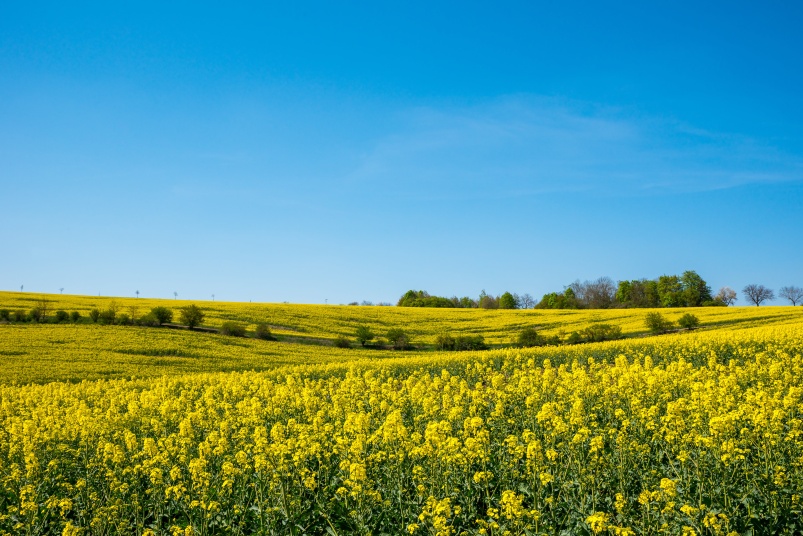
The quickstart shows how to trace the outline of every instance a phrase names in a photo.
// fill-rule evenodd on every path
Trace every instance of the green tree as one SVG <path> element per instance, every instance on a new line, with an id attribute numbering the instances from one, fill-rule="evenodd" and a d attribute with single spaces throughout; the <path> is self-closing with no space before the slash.
<path id="1" fill-rule="evenodd" d="M 159 326 L 160 325 L 171 322 L 173 317 L 173 312 L 169 309 L 165 307 L 159 306 L 151 309 L 150 313 L 156 320 Z"/>
<path id="2" fill-rule="evenodd" d="M 509 292 L 505 292 L 499 299 L 498 305 L 500 309 L 516 309 L 518 305 L 517 301 L 513 295 Z"/>
<path id="3" fill-rule="evenodd" d="M 205 315 L 199 307 L 194 304 L 191 304 L 180 309 L 180 316 L 181 322 L 187 325 L 191 329 L 199 325 L 203 320 Z"/>
<path id="4" fill-rule="evenodd" d="M 695 271 L 685 271 L 680 278 L 683 305 L 690 307 L 698 307 L 707 302 L 712 301 L 711 288 Z"/>
<path id="5" fill-rule="evenodd" d="M 356 328 L 355 335 L 356 340 L 364 347 L 366 344 L 375 338 L 375 335 L 369 327 L 364 325 L 361 325 Z"/>
<path id="6" fill-rule="evenodd" d="M 45 317 L 43 315 L 41 311 L 38 307 L 35 307 L 31 309 L 29 313 L 29 317 L 31 321 L 38 322 L 43 322 Z"/>
<path id="7" fill-rule="evenodd" d="M 486 309 L 495 309 L 499 308 L 499 298 L 488 294 L 482 289 L 478 302 L 478 307 Z"/>
<path id="8" fill-rule="evenodd" d="M 109 304 L 106 310 L 102 311 L 99 316 L 98 320 L 101 324 L 105 324 L 112 325 L 114 324 L 118 315 L 119 306 L 115 300 L 112 300 Z"/>
<path id="9" fill-rule="evenodd" d="M 629 307 L 646 308 L 660 307 L 661 305 L 658 293 L 658 284 L 656 280 L 638 279 L 640 280 L 620 281 L 616 293 L 616 301 Z"/>
<path id="10" fill-rule="evenodd" d="M 446 308 L 450 308 L 458 306 L 453 299 L 437 296 L 432 296 L 424 290 L 417 291 L 409 290 L 401 297 L 397 303 L 397 306 L 406 307 L 423 307 Z"/>
<path id="11" fill-rule="evenodd" d="M 574 291 L 571 287 L 567 287 L 562 294 L 555 293 L 555 292 L 544 295 L 539 303 L 534 307 L 541 309 L 577 309 L 579 305 Z"/>
<path id="12" fill-rule="evenodd" d="M 630 281 L 631 288 L 630 297 L 630 306 L 640 308 L 651 308 L 660 307 L 661 305 L 658 289 L 658 282 L 655 280 L 640 279 Z"/>
<path id="13" fill-rule="evenodd" d="M 678 307 L 684 305 L 683 288 L 679 277 L 675 275 L 670 276 L 663 275 L 658 278 L 657 288 L 661 306 L 666 307 Z"/>
<path id="14" fill-rule="evenodd" d="M 619 281 L 615 296 L 616 301 L 621 304 L 630 305 L 632 296 L 632 282 L 624 280 L 626 281 Z"/>
<path id="15" fill-rule="evenodd" d="M 407 350 L 410 346 L 410 339 L 409 335 L 399 328 L 391 328 L 387 333 L 387 340 L 392 346 L 395 350 Z"/>

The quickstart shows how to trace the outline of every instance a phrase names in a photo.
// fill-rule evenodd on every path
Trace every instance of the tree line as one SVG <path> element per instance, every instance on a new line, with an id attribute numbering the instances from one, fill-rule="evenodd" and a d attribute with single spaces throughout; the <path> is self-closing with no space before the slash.
<path id="1" fill-rule="evenodd" d="M 688 270 L 679 275 L 662 275 L 655 279 L 640 279 L 615 281 L 609 277 L 601 277 L 593 281 L 575 281 L 559 292 L 546 293 L 538 303 L 528 294 L 519 295 L 515 293 L 506 292 L 498 296 L 489 295 L 483 290 L 478 298 L 433 296 L 422 290 L 409 290 L 397 301 L 397 306 L 410 307 L 476 308 L 495 309 L 592 309 L 731 306 L 738 300 L 737 292 L 728 286 L 721 287 L 717 293 L 713 294 L 710 286 L 696 271 Z M 757 306 L 776 299 L 775 291 L 759 284 L 748 284 L 741 290 L 746 302 Z M 795 306 L 803 304 L 803 288 L 795 286 L 784 286 L 779 291 L 778 296 Z"/>
<path id="2" fill-rule="evenodd" d="M 448 297 L 433 296 L 422 290 L 417 291 L 409 290 L 397 301 L 397 306 L 406 307 L 464 308 L 503 309 L 528 309 L 533 307 L 536 303 L 530 294 L 520 295 L 508 292 L 495 296 L 488 294 L 483 290 L 477 299 L 466 296 L 458 298 L 457 296 Z"/>

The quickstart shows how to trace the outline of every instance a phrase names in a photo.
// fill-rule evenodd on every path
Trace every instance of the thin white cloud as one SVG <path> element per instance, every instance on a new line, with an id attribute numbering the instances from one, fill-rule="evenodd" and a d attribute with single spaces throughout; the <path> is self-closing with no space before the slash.
<path id="1" fill-rule="evenodd" d="M 679 122 L 627 115 L 617 110 L 597 109 L 589 111 L 553 100 L 528 97 L 510 97 L 487 104 L 453 109 L 416 108 L 405 112 L 400 130 L 378 141 L 364 156 L 348 181 L 362 184 L 381 183 L 382 187 L 404 196 L 450 197 L 455 196 L 521 196 L 553 191 L 583 191 L 620 194 L 650 194 L 713 190 L 754 183 L 803 180 L 803 160 L 749 138 L 709 132 Z"/>

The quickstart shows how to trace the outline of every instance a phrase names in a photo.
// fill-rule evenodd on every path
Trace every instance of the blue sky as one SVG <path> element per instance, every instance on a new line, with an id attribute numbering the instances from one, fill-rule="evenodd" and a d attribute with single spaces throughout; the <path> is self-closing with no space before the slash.
<path id="1" fill-rule="evenodd" d="M 394 301 L 410 287 L 444 295 L 515 292 L 540 296 L 579 279 L 652 277 L 695 269 L 716 289 L 724 285 L 802 286 L 803 132 L 802 7 L 796 2 L 618 2 L 613 4 L 570 2 L 432 3 L 258 3 L 221 6 L 201 3 L 29 3 L 0 4 L 0 181 L 4 230 L 0 237 L 0 289 L 126 296 L 138 289 L 143 296 L 197 299 L 346 303 L 353 300 Z"/>

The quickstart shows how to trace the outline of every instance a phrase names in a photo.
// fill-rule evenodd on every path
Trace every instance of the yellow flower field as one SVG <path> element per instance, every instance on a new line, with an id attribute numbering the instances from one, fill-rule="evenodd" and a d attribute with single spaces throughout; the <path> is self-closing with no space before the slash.
<path id="1" fill-rule="evenodd" d="M 0 326 L 0 383 L 45 383 L 51 381 L 77 381 L 110 378 L 149 377 L 202 372 L 255 371 L 268 370 L 283 366 L 316 363 L 335 363 L 353 360 L 360 351 L 305 344 L 282 343 L 188 331 L 128 326 L 103 326 L 92 324 L 20 324 Z M 376 358 L 398 355 L 390 351 L 372 350 L 369 355 Z"/>
<path id="2" fill-rule="evenodd" d="M 409 308 L 405 307 L 315 305 L 256 303 L 199 302 L 176 300 L 165 300 L 0 292 L 0 309 L 29 311 L 42 299 L 47 300 L 50 314 L 57 310 L 78 311 L 85 317 L 92 308 L 106 309 L 112 301 L 119 307 L 119 312 L 138 317 L 157 306 L 173 309 L 177 317 L 179 307 L 195 302 L 206 314 L 204 325 L 216 327 L 229 320 L 245 323 L 252 330 L 257 323 L 266 322 L 276 334 L 302 339 L 333 339 L 338 336 L 353 337 L 356 326 L 365 324 L 381 336 L 391 328 L 403 328 L 411 334 L 414 343 L 432 344 L 439 334 L 466 335 L 481 334 L 491 344 L 508 344 L 515 340 L 519 331 L 527 327 L 533 327 L 549 335 L 578 331 L 592 324 L 605 323 L 619 326 L 625 335 L 645 333 L 644 318 L 651 309 L 571 310 L 509 310 Z M 803 307 L 711 307 L 688 309 L 657 309 L 673 322 L 689 311 L 695 314 L 706 327 L 743 329 L 752 326 L 781 325 L 803 321 Z"/>
<path id="3" fill-rule="evenodd" d="M 740 330 L 712 330 L 567 347 L 461 353 L 392 354 L 377 360 L 375 352 L 314 347 L 321 359 L 259 371 L 180 374 L 180 367 L 162 377 L 1 386 L 0 391 L 0 534 L 410 534 L 431 535 L 484 534 L 800 534 L 803 487 L 803 322 L 776 321 L 771 309 L 761 310 L 772 324 Z M 257 347 L 236 347 L 200 369 L 256 368 L 246 355 Z M 87 330 L 86 356 L 109 333 L 124 340 L 135 328 L 62 326 Z M 144 349 L 142 340 L 115 343 L 118 348 Z M 3 342 L 15 326 L 4 326 L 0 332 Z M 203 354 L 205 342 L 185 350 Z M 297 344 L 263 343 L 290 350 Z M 219 336 L 182 333 L 213 341 Z M 187 355 L 175 358 L 203 361 L 207 358 Z M 41 333 L 27 332 L 32 345 Z"/>

